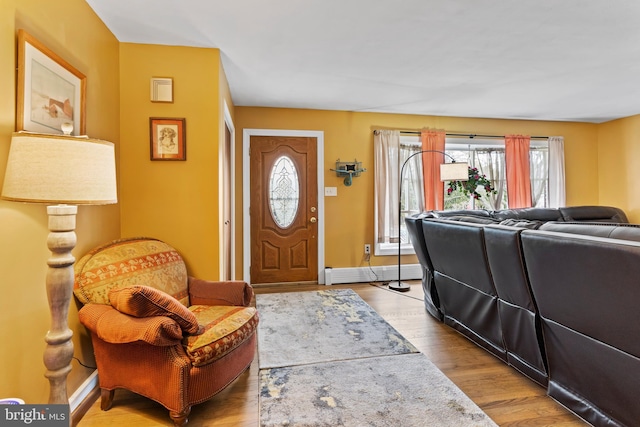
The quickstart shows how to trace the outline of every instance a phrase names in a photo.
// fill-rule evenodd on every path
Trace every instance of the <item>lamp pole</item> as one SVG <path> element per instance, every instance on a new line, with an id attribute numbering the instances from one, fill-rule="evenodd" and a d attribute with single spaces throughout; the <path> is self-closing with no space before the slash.
<path id="1" fill-rule="evenodd" d="M 51 327 L 44 338 L 47 343 L 43 358 L 46 369 L 45 377 L 49 379 L 50 385 L 49 404 L 68 404 L 67 385 L 67 376 L 71 370 L 71 363 L 74 351 L 72 339 L 73 332 L 69 328 L 67 320 L 73 289 L 74 272 L 73 267 L 75 259 L 71 252 L 76 244 L 75 227 L 76 223 L 77 205 L 56 205 L 47 207 L 50 231 L 47 242 L 52 255 L 47 262 L 46 288 L 51 317 Z"/>
<path id="2" fill-rule="evenodd" d="M 408 162 L 414 157 L 420 154 L 429 153 L 439 153 L 451 159 L 452 163 L 456 163 L 455 159 L 450 155 L 440 150 L 423 150 L 412 154 L 404 161 L 401 167 L 399 178 L 398 222 L 398 278 L 397 282 L 389 282 L 389 289 L 401 292 L 406 292 L 410 290 L 410 285 L 401 281 L 401 243 L 402 245 L 400 229 L 401 231 L 402 218 L 401 214 L 402 210 L 402 183 L 404 174 L 404 170 Z M 451 178 L 455 180 L 455 177 Z"/>
<path id="3" fill-rule="evenodd" d="M 72 253 L 77 241 L 76 230 L 77 205 L 93 205 L 117 203 L 117 193 L 115 147 L 113 143 L 89 138 L 66 135 L 13 132 L 1 196 L 2 199 L 18 202 L 47 203 L 49 233 L 47 239 L 47 245 L 51 252 L 45 281 L 48 304 L 51 317 L 50 328 L 45 337 L 46 346 L 43 357 L 46 369 L 45 376 L 50 382 L 49 404 L 68 404 L 67 377 L 70 371 L 74 348 L 72 338 L 73 333 L 68 324 L 68 315 L 73 292 L 75 259 Z M 71 125 L 63 128 L 70 132 Z"/>

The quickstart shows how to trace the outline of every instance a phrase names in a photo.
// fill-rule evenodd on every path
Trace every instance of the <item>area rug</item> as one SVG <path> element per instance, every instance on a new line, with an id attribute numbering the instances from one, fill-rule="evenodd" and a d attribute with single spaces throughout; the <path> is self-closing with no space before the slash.
<path id="1" fill-rule="evenodd" d="M 260 370 L 260 422 L 262 427 L 288 426 L 305 427 L 365 426 L 374 427 L 436 427 L 497 426 L 492 420 L 429 361 L 427 357 L 419 353 L 297 366 Z"/>
<path id="2" fill-rule="evenodd" d="M 259 366 L 262 369 L 378 356 L 411 353 L 417 353 L 417 349 L 388 323 L 352 289 L 338 289 L 335 290 L 269 294 L 260 294 L 256 296 L 256 304 L 260 317 L 258 329 Z"/>
<path id="3" fill-rule="evenodd" d="M 257 306 L 261 316 L 258 332 L 258 352 L 260 371 L 260 427 L 331 427 L 338 426 L 355 427 L 416 427 L 420 426 L 449 427 L 472 427 L 497 426 L 490 418 L 407 340 L 383 319 L 353 291 L 348 289 L 307 292 L 257 295 Z"/>

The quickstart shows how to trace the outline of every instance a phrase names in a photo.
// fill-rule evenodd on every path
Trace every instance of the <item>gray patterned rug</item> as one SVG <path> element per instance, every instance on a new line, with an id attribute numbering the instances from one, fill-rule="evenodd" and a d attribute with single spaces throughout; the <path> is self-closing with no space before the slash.
<path id="1" fill-rule="evenodd" d="M 419 351 L 350 288 L 324 291 L 266 294 L 256 295 L 256 304 L 260 318 L 258 333 L 259 365 L 260 369 L 386 355 L 414 353 Z"/>
<path id="2" fill-rule="evenodd" d="M 431 426 L 435 427 L 496 426 L 485 413 L 463 393 L 422 354 L 383 319 L 352 290 L 330 290 L 326 291 L 257 295 L 257 304 L 261 319 L 258 331 L 258 349 L 260 369 L 260 426 L 265 427 L 277 426 L 300 427 L 330 427 L 341 426 L 396 427 Z"/>

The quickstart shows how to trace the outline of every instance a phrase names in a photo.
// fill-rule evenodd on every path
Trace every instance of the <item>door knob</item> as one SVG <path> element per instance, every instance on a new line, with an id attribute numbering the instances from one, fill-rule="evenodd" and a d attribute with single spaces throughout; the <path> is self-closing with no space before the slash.
<path id="1" fill-rule="evenodd" d="M 317 222 L 317 218 L 315 217 L 311 217 L 310 220 L 311 223 L 315 223 Z"/>

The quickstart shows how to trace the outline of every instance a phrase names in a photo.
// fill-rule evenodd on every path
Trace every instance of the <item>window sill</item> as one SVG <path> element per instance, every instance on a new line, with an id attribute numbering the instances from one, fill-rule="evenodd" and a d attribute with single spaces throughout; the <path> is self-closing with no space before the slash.
<path id="1" fill-rule="evenodd" d="M 378 243 L 375 245 L 374 254 L 376 256 L 398 256 L 398 247 L 397 243 Z M 401 244 L 401 255 L 411 255 L 415 254 L 415 250 L 411 244 Z"/>

